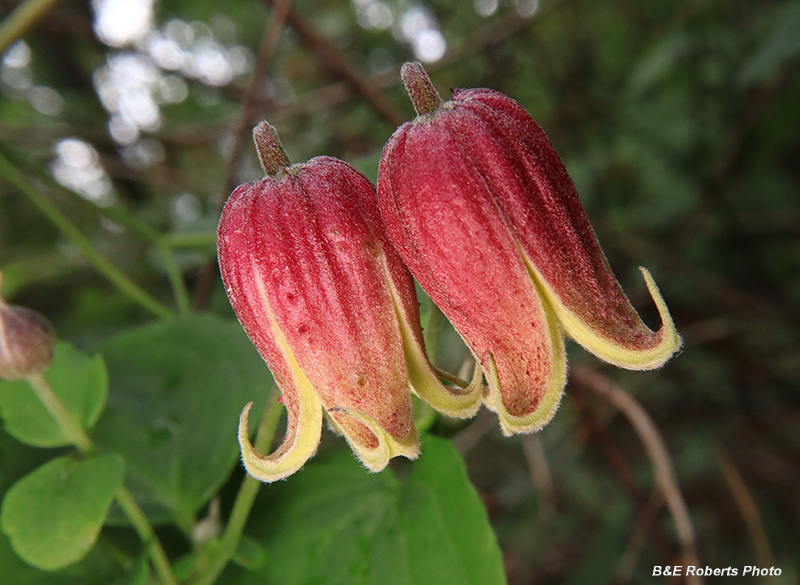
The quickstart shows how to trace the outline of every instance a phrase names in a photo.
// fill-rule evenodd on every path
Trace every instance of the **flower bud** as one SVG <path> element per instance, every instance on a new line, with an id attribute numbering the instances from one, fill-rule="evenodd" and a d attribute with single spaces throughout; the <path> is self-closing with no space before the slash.
<path id="1" fill-rule="evenodd" d="M 236 188 L 224 207 L 218 231 L 218 254 L 221 273 L 229 299 L 243 327 L 271 369 L 287 409 L 288 426 L 284 442 L 276 452 L 266 457 L 254 451 L 246 433 L 249 404 L 241 415 L 239 437 L 247 472 L 264 482 L 280 479 L 299 469 L 318 447 L 323 411 L 334 429 L 342 433 L 365 466 L 373 471 L 381 470 L 395 454 L 415 459 L 419 448 L 411 411 L 411 390 L 454 415 L 469 416 L 480 406 L 481 383 L 466 391 L 442 386 L 426 359 L 413 280 L 385 234 L 374 186 L 350 165 L 331 157 L 317 157 L 304 164 L 290 165 L 273 128 L 264 122 L 253 131 L 256 145 L 266 178 Z"/>
<path id="2" fill-rule="evenodd" d="M 6 304 L 0 296 L 0 379 L 15 380 L 44 372 L 52 361 L 56 339 L 49 321 L 42 314 L 27 308 Z M 2 279 L 0 274 L 0 284 Z"/>
<path id="3" fill-rule="evenodd" d="M 544 132 L 515 100 L 489 89 L 454 90 L 452 101 L 443 103 L 420 64 L 405 64 L 402 75 L 419 117 L 397 129 L 385 147 L 379 170 L 379 202 L 389 237 L 419 283 L 450 320 L 481 363 L 489 383 L 486 405 L 498 412 L 504 433 L 530 432 L 541 428 L 555 413 L 567 376 L 562 336 L 566 334 L 601 359 L 627 369 L 650 369 L 660 366 L 678 350 L 681 342 L 664 302 L 650 274 L 642 268 L 645 281 L 659 311 L 663 325 L 657 333 L 650 330 L 637 315 L 614 276 L 592 230 L 571 179 Z"/>

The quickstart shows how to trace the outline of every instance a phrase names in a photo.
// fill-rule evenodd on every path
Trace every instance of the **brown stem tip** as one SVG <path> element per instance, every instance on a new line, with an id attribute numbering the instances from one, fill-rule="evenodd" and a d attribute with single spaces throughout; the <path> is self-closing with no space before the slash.
<path id="1" fill-rule="evenodd" d="M 253 130 L 253 137 L 261 166 L 265 173 L 269 176 L 274 175 L 291 164 L 282 145 L 275 128 L 265 121 L 261 121 Z"/>
<path id="2" fill-rule="evenodd" d="M 440 96 L 420 62 L 410 62 L 403 65 L 401 71 L 401 75 L 406 89 L 411 99 L 417 114 L 421 116 L 427 114 L 432 113 L 439 109 L 443 103 Z"/>

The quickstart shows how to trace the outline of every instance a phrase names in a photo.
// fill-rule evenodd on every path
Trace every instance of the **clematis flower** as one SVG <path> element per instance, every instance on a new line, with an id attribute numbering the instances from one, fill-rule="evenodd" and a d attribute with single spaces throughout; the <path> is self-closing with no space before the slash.
<path id="1" fill-rule="evenodd" d="M 218 259 L 227 294 L 241 324 L 272 371 L 287 410 L 288 428 L 282 445 L 271 456 L 257 453 L 248 439 L 248 404 L 240 418 L 239 437 L 244 464 L 251 475 L 263 481 L 275 481 L 296 472 L 314 453 L 319 443 L 324 412 L 333 428 L 343 434 L 366 468 L 378 472 L 396 454 L 415 459 L 418 453 L 418 440 L 411 414 L 411 390 L 453 416 L 471 416 L 481 404 L 481 376 L 478 367 L 475 384 L 467 390 L 444 387 L 426 359 L 413 280 L 386 236 L 378 208 L 375 187 L 350 165 L 331 157 L 317 157 L 306 163 L 291 165 L 273 128 L 263 121 L 254 131 L 256 146 L 266 178 L 238 187 L 225 204 L 218 231 Z"/>
<path id="2" fill-rule="evenodd" d="M 662 296 L 647 269 L 640 269 L 663 322 L 656 333 L 643 323 L 614 276 L 584 212 L 573 183 L 544 132 L 515 100 L 489 89 L 454 90 L 452 101 L 443 102 L 419 63 L 404 65 L 401 75 L 419 116 L 398 128 L 385 147 L 379 170 L 379 202 L 386 228 L 396 248 L 418 282 L 454 325 L 481 365 L 488 381 L 487 406 L 497 412 L 505 434 L 536 431 L 549 421 L 556 410 L 566 382 L 564 333 L 601 359 L 626 369 L 643 370 L 659 367 L 682 345 Z"/>

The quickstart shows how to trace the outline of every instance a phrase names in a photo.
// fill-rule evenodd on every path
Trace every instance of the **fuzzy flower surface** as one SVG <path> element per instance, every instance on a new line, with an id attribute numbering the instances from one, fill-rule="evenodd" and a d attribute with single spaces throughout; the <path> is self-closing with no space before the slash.
<path id="1" fill-rule="evenodd" d="M 383 469 L 392 456 L 416 457 L 420 447 L 411 412 L 411 391 L 454 416 L 471 416 L 481 405 L 480 375 L 473 389 L 450 388 L 442 385 L 427 360 L 419 320 L 419 310 L 412 277 L 392 246 L 383 228 L 374 185 L 350 165 L 332 157 L 317 157 L 303 164 L 290 164 L 273 128 L 264 122 L 254 130 L 254 137 L 266 178 L 237 187 L 225 205 L 218 230 L 218 259 L 227 294 L 240 322 L 273 373 L 288 415 L 287 431 L 282 445 L 269 456 L 255 451 L 248 437 L 248 404 L 240 419 L 239 438 L 244 463 L 250 475 L 267 482 L 284 478 L 301 468 L 317 449 L 324 417 L 345 438 L 364 465 L 373 472 Z"/>
<path id="2" fill-rule="evenodd" d="M 488 382 L 485 404 L 497 412 L 505 434 L 536 431 L 551 419 L 559 403 L 567 377 L 564 337 L 568 336 L 601 359 L 626 369 L 643 370 L 661 367 L 680 347 L 681 341 L 658 288 L 646 268 L 640 269 L 663 322 L 658 332 L 646 327 L 614 276 L 585 213 L 573 183 L 548 138 L 523 107 L 507 96 L 489 89 L 454 90 L 452 100 L 443 103 L 420 63 L 407 63 L 401 75 L 419 116 L 398 128 L 385 147 L 379 169 L 378 188 L 381 212 L 392 242 L 418 282 L 454 325 L 480 364 Z"/>

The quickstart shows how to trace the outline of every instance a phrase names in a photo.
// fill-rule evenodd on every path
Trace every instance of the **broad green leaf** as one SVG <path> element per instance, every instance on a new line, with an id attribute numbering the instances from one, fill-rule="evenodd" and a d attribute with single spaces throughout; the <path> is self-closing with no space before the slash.
<path id="1" fill-rule="evenodd" d="M 268 554 L 262 544 L 248 535 L 243 535 L 239 543 L 235 554 L 231 561 L 249 570 L 254 571 L 262 569 L 267 562 Z"/>
<path id="2" fill-rule="evenodd" d="M 175 521 L 185 528 L 189 527 L 196 511 L 223 483 L 238 459 L 237 427 L 239 414 L 248 401 L 256 401 L 254 412 L 262 410 L 273 381 L 268 369 L 238 323 L 208 315 L 198 315 L 155 324 L 124 332 L 100 346 L 108 366 L 110 383 L 108 405 L 93 434 L 99 449 L 124 454 L 127 467 L 127 484 L 139 504 L 155 523 Z M 259 416 L 254 416 L 253 425 L 258 424 Z"/>
<path id="3" fill-rule="evenodd" d="M 95 543 L 117 489 L 121 485 L 124 474 L 124 463 L 121 457 L 114 455 L 104 455 L 84 461 L 77 461 L 68 456 L 59 457 L 43 465 L 17 482 L 5 495 L 0 513 L 0 527 L 8 536 L 16 553 L 29 564 L 45 570 L 56 570 L 67 566 L 83 558 Z"/>
<path id="4" fill-rule="evenodd" d="M 137 580 L 141 572 L 141 565 L 132 567 L 127 571 L 120 565 L 119 560 L 112 555 L 102 546 L 96 546 L 80 561 L 58 571 L 45 571 L 34 567 L 26 563 L 14 552 L 6 535 L 0 531 L 0 575 L 3 584 L 16 585 L 144 585 L 145 581 Z"/>
<path id="5" fill-rule="evenodd" d="M 450 442 L 428 436 L 424 441 L 420 460 L 411 464 L 411 470 L 406 480 L 400 482 L 389 470 L 373 475 L 361 468 L 349 452 L 340 451 L 312 460 L 305 469 L 286 481 L 264 488 L 264 500 L 258 509 L 267 511 L 261 516 L 252 518 L 249 533 L 261 541 L 268 555 L 263 569 L 247 572 L 239 568 L 229 568 L 222 581 L 230 584 L 331 585 L 426 585 L 430 583 L 457 583 L 461 585 L 489 585 L 505 583 L 501 554 L 483 506 L 467 478 L 464 464 Z"/>
<path id="6" fill-rule="evenodd" d="M 480 584 L 505 583 L 505 578 L 501 555 L 494 533 L 489 525 L 485 509 L 476 492 L 468 480 L 464 463 L 449 441 L 430 437 L 425 441 L 426 456 L 414 463 L 408 480 L 403 487 L 399 510 L 398 521 L 411 583 L 445 583 Z"/>
<path id="7" fill-rule="evenodd" d="M 55 393 L 75 419 L 88 429 L 95 424 L 103 409 L 107 397 L 108 378 L 102 357 L 98 355 L 89 357 L 65 342 L 58 342 L 52 364 L 44 375 Z M 56 447 L 70 444 L 53 417 L 46 409 L 25 380 L 8 381 L 0 380 L 0 412 L 7 432 L 22 442 L 38 447 Z"/>

